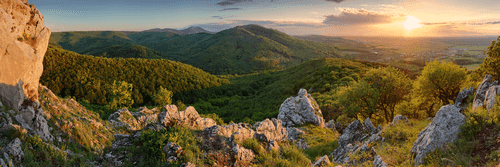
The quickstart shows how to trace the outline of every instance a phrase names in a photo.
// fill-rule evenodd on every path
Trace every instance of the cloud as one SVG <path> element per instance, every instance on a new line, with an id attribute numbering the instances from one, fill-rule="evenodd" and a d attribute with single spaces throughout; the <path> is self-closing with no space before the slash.
<path id="1" fill-rule="evenodd" d="M 443 22 L 431 23 L 423 22 L 419 24 L 424 25 L 439 25 L 450 24 L 447 22 Z"/>
<path id="2" fill-rule="evenodd" d="M 243 8 L 225 8 L 218 11 L 222 11 L 235 10 L 240 10 Z"/>
<path id="3" fill-rule="evenodd" d="M 344 1 L 345 0 L 326 0 L 326 1 L 340 3 Z"/>
<path id="4" fill-rule="evenodd" d="M 218 4 L 217 5 L 223 6 L 232 5 L 239 3 L 248 2 L 253 2 L 253 0 L 225 0 L 221 2 L 216 3 Z"/>
<path id="5" fill-rule="evenodd" d="M 326 24 L 343 25 L 363 25 L 376 24 L 391 23 L 395 21 L 395 20 L 392 15 L 388 15 L 375 12 L 369 11 L 362 9 L 351 9 L 343 8 L 340 14 L 336 15 L 332 15 L 324 16 L 327 18 L 322 22 Z M 400 17 L 402 16 L 398 16 L 396 17 Z"/>
<path id="6" fill-rule="evenodd" d="M 222 16 L 212 16 L 212 18 L 224 19 L 223 18 Z"/>
<path id="7" fill-rule="evenodd" d="M 488 22 L 485 24 L 500 24 L 500 21 L 496 21 L 494 22 Z"/>

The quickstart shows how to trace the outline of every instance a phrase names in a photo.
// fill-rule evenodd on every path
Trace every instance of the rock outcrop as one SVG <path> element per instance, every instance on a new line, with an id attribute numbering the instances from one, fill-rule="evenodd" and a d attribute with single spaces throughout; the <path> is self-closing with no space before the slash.
<path id="1" fill-rule="evenodd" d="M 460 127 L 465 121 L 465 116 L 460 113 L 461 109 L 453 105 L 447 105 L 440 108 L 433 120 L 425 129 L 420 132 L 417 139 L 413 145 L 411 151 L 411 153 L 416 155 L 414 160 L 415 162 L 415 166 L 419 166 L 422 162 L 422 158 L 426 156 L 427 153 L 432 151 L 439 147 L 452 142 L 457 139 Z"/>
<path id="2" fill-rule="evenodd" d="M 177 125 L 186 125 L 194 129 L 200 129 L 202 130 L 208 127 L 211 127 L 217 124 L 215 121 L 209 118 L 201 118 L 195 108 L 191 106 L 189 106 L 183 111 L 178 111 L 177 106 L 173 105 L 167 105 L 163 107 L 163 110 L 158 116 L 160 123 L 167 127 Z"/>
<path id="3" fill-rule="evenodd" d="M 477 89 L 476 94 L 473 101 L 472 109 L 475 110 L 479 107 L 483 106 L 485 101 L 486 93 L 489 89 L 490 87 L 498 84 L 495 80 L 495 82 L 491 80 L 492 76 L 490 75 L 486 75 L 481 83 Z"/>
<path id="4" fill-rule="evenodd" d="M 125 128 L 130 131 L 137 130 L 138 130 L 139 124 L 137 121 L 137 120 L 126 108 L 124 109 L 120 109 L 116 112 L 112 114 L 108 117 L 108 120 L 112 123 L 115 128 Z"/>
<path id="5" fill-rule="evenodd" d="M 17 160 L 18 164 L 24 157 L 24 152 L 21 147 L 21 140 L 18 138 L 16 138 L 0 150 L 0 155 L 4 155 L 5 153 L 9 156 L 12 156 L 16 162 Z"/>
<path id="6" fill-rule="evenodd" d="M 456 99 L 455 100 L 455 104 L 457 107 L 465 103 L 466 103 L 466 99 L 469 98 L 467 97 L 474 94 L 474 87 L 470 87 L 469 89 L 465 89 L 465 88 L 458 94 Z"/>
<path id="7" fill-rule="evenodd" d="M 320 109 L 317 103 L 305 89 L 300 89 L 297 97 L 290 97 L 285 100 L 281 105 L 279 110 L 278 119 L 282 120 L 284 126 L 288 127 L 300 125 L 303 125 L 307 123 L 311 123 L 318 126 L 324 127 L 324 120 Z"/>
<path id="8" fill-rule="evenodd" d="M 387 167 L 387 165 L 382 159 L 379 155 L 377 155 L 374 157 L 373 166 L 376 167 Z"/>
<path id="9" fill-rule="evenodd" d="M 492 109 L 495 106 L 496 102 L 496 97 L 499 93 L 500 95 L 500 86 L 496 85 L 492 85 L 487 91 L 485 95 L 485 97 L 484 104 L 487 110 L 488 111 Z"/>
<path id="10" fill-rule="evenodd" d="M 368 117 L 363 125 L 360 120 L 356 120 L 350 123 L 343 131 L 344 133 L 340 137 L 338 141 L 339 147 L 332 152 L 330 156 L 333 156 L 332 162 L 346 164 L 359 163 L 363 162 L 353 162 L 350 158 L 354 153 L 359 152 L 368 152 L 376 155 L 376 152 L 371 149 L 370 148 L 371 143 L 382 141 L 383 142 L 386 140 L 381 136 L 381 132 L 378 129 L 374 127 L 369 118 Z"/>
<path id="11" fill-rule="evenodd" d="M 408 120 L 406 116 L 398 115 L 394 117 L 392 123 L 394 125 L 400 122 L 408 122 Z"/>
<path id="12" fill-rule="evenodd" d="M 313 162 L 312 166 L 315 167 L 322 167 L 327 166 L 331 163 L 327 155 L 324 155 L 324 156 L 318 159 L 317 161 Z"/>
<path id="13" fill-rule="evenodd" d="M 267 142 L 271 140 L 278 141 L 278 142 L 287 139 L 288 135 L 287 129 L 286 128 L 282 126 L 282 122 L 278 119 L 272 118 L 271 120 L 267 119 L 263 120 L 265 121 L 258 122 L 253 126 L 255 130 L 255 138 L 261 141 Z"/>
<path id="14" fill-rule="evenodd" d="M 44 17 L 37 8 L 26 0 L 2 0 L 0 3 L 0 90 L 0 98 L 6 106 L 19 110 L 26 97 L 32 100 L 38 100 L 38 91 L 39 79 L 43 71 L 43 60 L 48 44 L 51 32 L 48 28 L 44 26 Z"/>

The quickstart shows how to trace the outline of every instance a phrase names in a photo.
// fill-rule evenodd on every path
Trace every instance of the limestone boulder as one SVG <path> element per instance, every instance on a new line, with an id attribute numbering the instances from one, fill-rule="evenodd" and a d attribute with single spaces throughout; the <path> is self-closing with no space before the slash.
<path id="1" fill-rule="evenodd" d="M 414 143 L 411 149 L 412 154 L 416 155 L 414 160 L 415 166 L 419 166 L 422 162 L 422 158 L 426 156 L 426 154 L 434 150 L 447 144 L 452 142 L 458 138 L 458 134 L 460 130 L 460 126 L 464 123 L 466 117 L 459 112 L 462 110 L 454 105 L 447 105 L 441 107 L 434 118 L 432 122 L 424 129 L 420 132 L 417 139 Z"/>
<path id="2" fill-rule="evenodd" d="M 24 152 L 21 147 L 22 142 L 21 141 L 19 138 L 14 139 L 14 140 L 7 144 L 7 146 L 3 147 L 0 151 L 0 155 L 6 153 L 14 158 L 17 162 L 21 162 L 21 161 L 24 157 Z"/>
<path id="3" fill-rule="evenodd" d="M 476 94 L 473 101 L 472 109 L 474 110 L 484 105 L 484 102 L 486 94 L 486 93 L 492 85 L 497 85 L 497 82 L 494 82 L 491 75 L 486 75 L 483 80 L 479 86 L 476 91 Z"/>
<path id="4" fill-rule="evenodd" d="M 279 110 L 278 119 L 282 120 L 284 126 L 288 127 L 300 125 L 303 125 L 307 123 L 311 123 L 320 127 L 324 127 L 324 120 L 322 116 L 321 109 L 320 111 L 319 106 L 317 103 L 305 89 L 300 89 L 297 97 L 290 97 L 285 100 L 281 105 Z"/>
<path id="5" fill-rule="evenodd" d="M 304 137 L 304 136 L 306 133 L 305 128 L 299 128 L 291 127 L 287 127 L 288 137 L 287 139 L 292 143 L 295 143 L 296 147 L 300 149 L 306 149 L 310 148 L 307 142 Z"/>
<path id="6" fill-rule="evenodd" d="M 34 101 L 38 99 L 38 91 L 39 80 L 43 70 L 43 60 L 48 44 L 51 32 L 48 28 L 44 26 L 44 17 L 37 8 L 26 0 L 2 0 L 0 3 L 0 90 L 0 98 L 6 106 L 19 110 L 25 98 L 28 98 Z"/>
<path id="7" fill-rule="evenodd" d="M 376 167 L 387 167 L 387 165 L 379 155 L 377 155 L 374 157 L 373 166 Z"/>
<path id="8" fill-rule="evenodd" d="M 19 110 L 18 115 L 14 116 L 14 119 L 25 129 L 30 133 L 39 135 L 43 140 L 48 141 L 52 141 L 54 138 L 50 132 L 44 112 L 37 101 L 33 102 L 29 100 L 25 100 L 22 105 L 21 105 Z"/>
<path id="9" fill-rule="evenodd" d="M 313 162 L 312 166 L 315 167 L 322 167 L 327 166 L 331 163 L 327 155 L 324 155 L 324 156 L 318 159 L 317 161 Z"/>
<path id="10" fill-rule="evenodd" d="M 335 130 L 335 124 L 334 120 L 332 120 L 328 121 L 326 124 L 325 122 L 325 127 L 330 129 Z"/>
<path id="11" fill-rule="evenodd" d="M 183 152 L 182 147 L 177 144 L 172 142 L 168 142 L 163 148 L 164 153 L 166 154 L 169 159 L 176 160 L 181 156 L 179 155 Z"/>
<path id="12" fill-rule="evenodd" d="M 500 86 L 496 85 L 492 85 L 487 91 L 485 95 L 485 97 L 484 104 L 488 112 L 490 110 L 495 106 L 496 102 L 496 97 L 499 93 L 500 95 Z"/>
<path id="13" fill-rule="evenodd" d="M 110 121 L 116 129 L 117 128 L 125 128 L 130 131 L 137 130 L 141 129 L 140 128 L 140 125 L 137 120 L 131 113 L 128 109 L 124 108 L 126 109 L 120 109 L 108 117 L 108 121 Z"/>
<path id="14" fill-rule="evenodd" d="M 249 124 L 244 123 L 234 124 L 236 123 L 232 123 L 228 125 L 217 125 L 204 129 L 204 133 L 208 135 L 209 137 L 217 135 L 226 137 L 230 137 L 232 134 L 237 132 L 241 139 L 245 139 L 254 137 L 255 133 L 255 132 Z"/>
<path id="15" fill-rule="evenodd" d="M 474 87 L 470 87 L 469 89 L 465 89 L 465 88 L 458 94 L 456 99 L 455 100 L 455 105 L 458 106 L 462 105 L 462 104 L 466 103 L 466 99 L 469 98 L 467 97 L 474 94 Z"/>
<path id="16" fill-rule="evenodd" d="M 408 122 L 408 120 L 406 116 L 398 115 L 394 117 L 392 123 L 394 125 L 400 122 Z"/>
<path id="17" fill-rule="evenodd" d="M 158 116 L 160 123 L 167 127 L 171 126 L 186 125 L 194 129 L 200 129 L 202 130 L 209 127 L 216 125 L 216 123 L 213 119 L 207 118 L 201 118 L 195 108 L 191 106 L 189 106 L 183 111 L 178 111 L 177 106 L 173 105 L 167 105 L 163 107 L 163 110 Z"/>
<path id="18" fill-rule="evenodd" d="M 286 140 L 288 136 L 288 134 L 287 129 L 283 126 L 282 125 L 282 121 L 278 119 L 272 118 L 271 120 L 267 119 L 264 120 L 260 122 L 255 123 L 254 127 L 255 131 L 255 136 L 258 140 L 262 141 L 267 142 L 270 140 L 278 141 Z"/>

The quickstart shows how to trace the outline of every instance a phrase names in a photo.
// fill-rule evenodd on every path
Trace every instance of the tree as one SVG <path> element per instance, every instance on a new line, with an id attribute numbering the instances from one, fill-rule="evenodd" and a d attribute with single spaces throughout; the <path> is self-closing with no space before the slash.
<path id="1" fill-rule="evenodd" d="M 426 99 L 422 101 L 434 101 L 439 100 L 443 104 L 450 104 L 450 102 L 454 101 L 461 88 L 461 85 L 465 82 L 467 73 L 466 69 L 454 64 L 450 62 L 446 63 L 441 63 L 437 60 L 432 62 L 427 63 L 422 72 L 422 75 L 417 78 L 413 85 L 414 93 L 418 98 Z M 434 102 L 430 102 L 429 105 L 432 106 Z"/>
<path id="2" fill-rule="evenodd" d="M 132 98 L 132 88 L 133 88 L 132 84 L 130 84 L 124 81 L 114 81 L 110 91 L 109 100 L 110 98 L 108 105 L 107 103 L 107 108 L 111 110 L 124 107 L 131 107 L 131 105 L 135 102 Z"/>
<path id="3" fill-rule="evenodd" d="M 167 105 L 172 103 L 172 100 L 173 92 L 166 89 L 161 86 L 160 85 L 159 91 L 153 95 L 154 102 L 158 105 L 163 106 Z"/>
<path id="4" fill-rule="evenodd" d="M 354 82 L 349 86 L 341 88 L 340 89 L 335 96 L 339 105 L 343 107 L 345 113 L 350 116 L 356 116 L 359 114 L 364 117 L 372 117 L 376 116 L 385 119 L 386 122 L 390 122 L 395 114 L 395 107 L 399 102 L 403 101 L 406 95 L 410 92 L 411 86 L 411 80 L 401 71 L 392 67 L 383 67 L 385 68 L 371 69 L 369 70 L 364 78 L 358 82 Z"/>
<path id="5" fill-rule="evenodd" d="M 487 74 L 492 75 L 492 79 L 495 80 L 500 81 L 500 35 L 497 39 L 497 42 L 493 41 L 491 43 L 486 54 L 489 55 L 485 59 L 483 63 L 480 67 L 476 73 L 477 74 L 474 78 L 481 80 Z"/>

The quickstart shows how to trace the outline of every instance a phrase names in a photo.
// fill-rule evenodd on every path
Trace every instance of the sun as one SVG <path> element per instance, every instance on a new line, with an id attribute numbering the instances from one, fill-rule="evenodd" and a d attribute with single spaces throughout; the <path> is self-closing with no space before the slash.
<path id="1" fill-rule="evenodd" d="M 408 30 L 410 30 L 421 27 L 423 25 L 419 24 L 421 21 L 415 17 L 413 16 L 407 16 L 407 20 L 404 22 L 403 26 Z"/>

